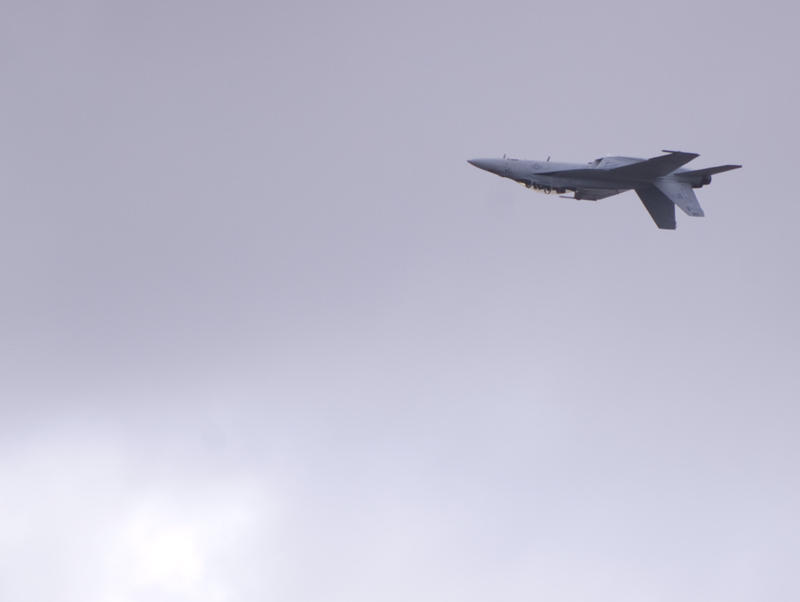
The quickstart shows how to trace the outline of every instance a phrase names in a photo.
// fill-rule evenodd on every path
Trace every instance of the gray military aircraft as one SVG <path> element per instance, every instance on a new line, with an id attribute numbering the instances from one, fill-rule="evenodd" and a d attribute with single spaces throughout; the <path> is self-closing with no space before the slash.
<path id="1" fill-rule="evenodd" d="M 658 227 L 662 229 L 676 229 L 675 204 L 688 215 L 696 217 L 704 215 L 693 190 L 711 183 L 711 175 L 742 167 L 739 165 L 724 165 L 690 171 L 682 166 L 700 155 L 693 153 L 664 150 L 667 154 L 648 159 L 613 156 L 599 158 L 587 164 L 557 163 L 548 161 L 531 161 L 508 158 L 496 159 L 474 159 L 467 161 L 472 165 L 500 176 L 508 178 L 541 192 L 563 194 L 570 190 L 574 195 L 562 198 L 595 201 L 634 189 Z"/>

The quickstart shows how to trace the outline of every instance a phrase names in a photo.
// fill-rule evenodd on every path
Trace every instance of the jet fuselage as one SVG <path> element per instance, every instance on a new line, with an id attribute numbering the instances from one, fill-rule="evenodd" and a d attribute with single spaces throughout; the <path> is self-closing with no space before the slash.
<path id="1" fill-rule="evenodd" d="M 616 156 L 599 158 L 586 164 L 523 160 L 504 157 L 500 159 L 472 159 L 467 162 L 481 169 L 518 182 L 529 188 L 542 192 L 563 194 L 569 191 L 574 193 L 571 198 L 578 200 L 598 200 L 634 189 L 660 229 L 675 229 L 674 206 L 678 206 L 688 215 L 697 217 L 705 215 L 692 189 L 701 187 L 711 182 L 711 175 L 742 167 L 738 165 L 723 165 L 697 170 L 688 170 L 682 166 L 699 155 L 678 151 L 663 151 L 667 154 L 649 159 Z"/>
<path id="2" fill-rule="evenodd" d="M 608 170 L 625 165 L 630 165 L 646 160 L 626 157 L 605 157 L 586 164 L 527 160 L 509 158 L 495 159 L 477 159 L 469 160 L 470 164 L 500 176 L 511 179 L 527 187 L 546 194 L 591 189 L 607 191 L 614 190 L 620 192 L 633 189 L 642 184 L 642 180 L 614 177 L 609 177 Z M 553 174 L 552 172 L 573 172 L 568 175 Z M 681 168 L 673 173 L 689 171 Z"/>

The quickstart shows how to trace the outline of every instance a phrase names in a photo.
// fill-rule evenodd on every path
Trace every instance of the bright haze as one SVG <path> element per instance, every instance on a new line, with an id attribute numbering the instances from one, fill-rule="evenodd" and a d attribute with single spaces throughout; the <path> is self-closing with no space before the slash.
<path id="1" fill-rule="evenodd" d="M 0 598 L 5 602 L 281 601 L 735 602 L 798 599 L 800 472 L 798 222 L 797 11 L 790 2 L 487 2 L 38 2 L 7 0 L 1 6 L 0 218 Z M 633 192 L 592 204 L 538 194 L 469 166 L 467 158 L 503 156 L 588 162 L 604 154 L 655 157 L 663 148 L 701 153 L 690 167 L 744 164 L 697 192 L 707 217 L 678 216 L 677 232 L 658 231 Z"/>

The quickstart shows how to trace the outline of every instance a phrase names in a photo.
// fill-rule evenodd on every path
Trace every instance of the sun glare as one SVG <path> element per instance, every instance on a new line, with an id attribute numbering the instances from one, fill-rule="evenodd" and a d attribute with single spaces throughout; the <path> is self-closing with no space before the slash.
<path id="1" fill-rule="evenodd" d="M 130 555 L 132 563 L 131 568 L 137 581 L 146 586 L 161 586 L 173 590 L 186 591 L 197 585 L 203 573 L 206 553 L 199 527 L 188 522 L 176 522 L 173 518 L 151 511 L 135 518 L 129 525 L 125 537 L 125 545 Z"/>
<path id="2" fill-rule="evenodd" d="M 264 527 L 263 505 L 255 503 L 254 498 L 245 491 L 234 491 L 232 486 L 223 499 L 181 495 L 173 497 L 156 496 L 136 505 L 124 521 L 119 531 L 110 557 L 112 581 L 107 592 L 106 600 L 121 601 L 146 599 L 155 595 L 167 595 L 170 599 L 191 600 L 201 602 L 222 602 L 232 597 L 228 576 L 220 570 L 220 566 L 231 566 L 231 560 L 241 553 L 248 533 L 258 526 Z"/>

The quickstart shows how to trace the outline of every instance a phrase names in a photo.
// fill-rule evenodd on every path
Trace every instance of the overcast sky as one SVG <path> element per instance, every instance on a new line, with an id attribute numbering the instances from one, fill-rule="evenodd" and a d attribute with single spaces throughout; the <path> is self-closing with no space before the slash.
<path id="1" fill-rule="evenodd" d="M 797 191 L 798 13 L 792 2 L 339 2 L 3 1 L 0 8 L 0 597 L 5 602 L 342 601 L 745 602 L 800 599 L 800 439 L 800 305 Z M 468 165 L 466 159 L 501 155 L 580 162 L 608 154 L 649 157 L 665 148 L 699 152 L 692 166 L 743 163 L 697 193 L 707 217 L 678 216 L 678 231 L 659 231 L 633 192 L 591 204 L 537 194 Z"/>

